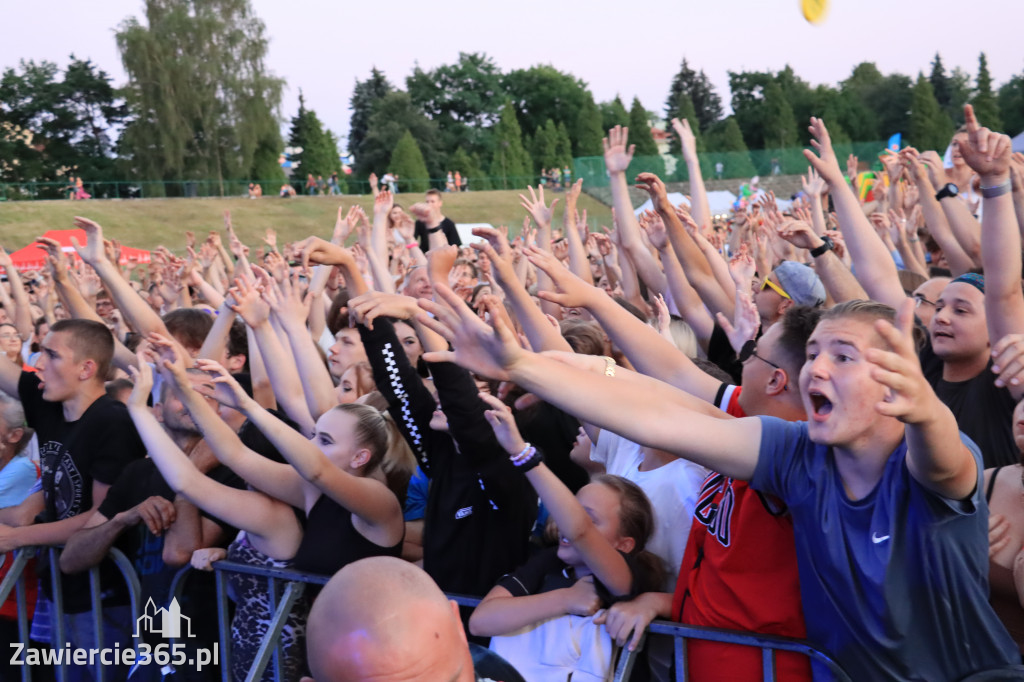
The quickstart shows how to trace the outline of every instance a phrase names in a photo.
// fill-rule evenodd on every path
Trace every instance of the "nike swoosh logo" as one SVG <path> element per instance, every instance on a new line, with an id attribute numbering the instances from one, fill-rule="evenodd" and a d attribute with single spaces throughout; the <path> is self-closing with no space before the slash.
<path id="1" fill-rule="evenodd" d="M 873 543 L 878 544 L 885 541 L 890 539 L 890 535 L 881 536 L 877 536 L 877 534 L 873 533 L 871 538 Z"/>

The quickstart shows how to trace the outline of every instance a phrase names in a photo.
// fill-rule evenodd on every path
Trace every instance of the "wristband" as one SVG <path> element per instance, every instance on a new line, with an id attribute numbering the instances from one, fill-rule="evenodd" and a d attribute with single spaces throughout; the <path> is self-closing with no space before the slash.
<path id="1" fill-rule="evenodd" d="M 405 244 L 405 248 L 410 249 L 417 248 L 418 244 L 414 242 L 413 242 L 406 245 Z"/>
<path id="2" fill-rule="evenodd" d="M 1011 190 L 1011 183 L 1009 179 L 1003 183 L 992 187 L 981 187 L 981 193 L 983 198 L 993 198 L 1001 196 L 1010 192 Z"/>
<path id="3" fill-rule="evenodd" d="M 510 461 L 516 468 L 524 473 L 534 468 L 542 462 L 542 457 L 535 447 L 528 443 L 526 443 L 522 451 L 517 454 L 510 457 Z"/>

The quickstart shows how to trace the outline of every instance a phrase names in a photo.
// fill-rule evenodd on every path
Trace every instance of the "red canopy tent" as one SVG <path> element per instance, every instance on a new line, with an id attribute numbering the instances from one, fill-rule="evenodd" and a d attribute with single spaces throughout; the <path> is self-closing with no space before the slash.
<path id="1" fill-rule="evenodd" d="M 45 267 L 47 252 L 38 245 L 34 243 L 9 254 L 15 266 L 19 271 L 34 270 L 39 270 Z M 87 242 L 86 231 L 79 229 L 71 229 L 69 230 L 48 230 L 43 236 L 54 240 L 61 244 L 63 251 L 74 261 L 80 260 L 78 255 L 73 246 L 71 239 L 73 236 L 81 246 Z M 150 263 L 150 252 L 145 250 L 123 246 L 121 256 L 121 264 L 125 264 L 132 260 L 138 263 Z"/>

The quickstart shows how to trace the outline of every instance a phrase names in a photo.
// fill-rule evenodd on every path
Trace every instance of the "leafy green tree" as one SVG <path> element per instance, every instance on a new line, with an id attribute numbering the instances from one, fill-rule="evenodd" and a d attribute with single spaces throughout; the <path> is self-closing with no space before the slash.
<path id="1" fill-rule="evenodd" d="M 397 143 L 392 153 L 388 165 L 388 169 L 399 177 L 399 186 L 402 191 L 409 192 L 425 192 L 429 187 L 430 176 L 422 154 L 411 132 L 406 130 Z"/>
<path id="2" fill-rule="evenodd" d="M 688 97 L 693 108 L 697 126 L 691 120 L 691 126 L 694 132 L 705 131 L 722 118 L 723 112 L 721 99 L 703 70 L 698 73 L 689 67 L 684 57 L 679 71 L 673 78 L 665 105 L 666 120 L 669 120 L 684 109 L 680 101 L 683 96 Z"/>
<path id="3" fill-rule="evenodd" d="M 83 176 L 88 180 L 113 179 L 115 172 L 114 145 L 110 129 L 123 122 L 126 112 L 123 102 L 118 99 L 109 76 L 90 61 L 77 59 L 72 54 L 69 65 L 63 71 L 53 62 L 21 62 L 18 69 L 6 68 L 0 78 L 0 181 L 64 182 L 66 173 Z M 61 196 L 60 189 L 54 189 L 51 196 Z"/>
<path id="4" fill-rule="evenodd" d="M 499 119 L 494 128 L 494 151 L 490 165 L 490 176 L 496 179 L 499 188 L 505 189 L 525 186 L 527 177 L 532 177 L 532 162 L 529 155 L 523 145 L 521 129 L 514 110 L 514 106 L 511 100 L 506 100 L 501 110 Z"/>
<path id="5" fill-rule="evenodd" d="M 360 174 L 358 160 L 363 152 L 363 144 L 369 132 L 371 118 L 378 103 L 394 90 L 384 73 L 374 67 L 366 80 L 356 82 L 350 101 L 351 114 L 348 141 L 348 152 L 356 158 L 358 166 L 354 170 L 358 177 L 367 177 Z"/>
<path id="6" fill-rule="evenodd" d="M 768 148 L 784 149 L 794 147 L 797 142 L 796 123 L 793 110 L 786 99 L 780 86 L 773 82 L 765 88 L 763 104 L 762 127 L 764 139 Z"/>
<path id="7" fill-rule="evenodd" d="M 841 83 L 841 90 L 863 104 L 865 111 L 870 112 L 870 117 L 875 123 L 871 128 L 872 135 L 866 139 L 873 140 L 884 139 L 897 132 L 906 132 L 909 128 L 909 114 L 912 102 L 912 82 L 910 78 L 901 74 L 892 74 L 884 77 L 874 63 L 864 62 L 855 67 L 850 77 Z M 851 133 L 861 127 L 850 121 L 843 121 L 844 125 Z M 853 139 L 865 139 L 862 135 L 858 135 Z"/>
<path id="8" fill-rule="evenodd" d="M 445 151 L 450 154 L 464 146 L 474 150 L 486 149 L 489 141 L 489 129 L 497 121 L 502 91 L 502 72 L 492 58 L 483 53 L 470 53 L 460 52 L 458 62 L 426 71 L 417 66 L 406 80 L 406 86 L 413 103 L 422 109 L 427 116 L 438 124 Z"/>
<path id="9" fill-rule="evenodd" d="M 579 111 L 583 108 L 588 90 L 585 82 L 568 73 L 562 72 L 549 65 L 538 65 L 525 69 L 514 70 L 504 76 L 502 83 L 505 94 L 513 103 L 521 129 L 526 130 L 535 130 L 550 118 L 555 124 L 564 123 L 568 129 L 574 130 Z"/>
<path id="10" fill-rule="evenodd" d="M 576 122 L 573 151 L 575 157 L 598 156 L 603 154 L 602 138 L 606 132 L 602 129 L 602 121 L 601 114 L 589 90 L 585 96 L 583 105 L 579 111 Z"/>
<path id="11" fill-rule="evenodd" d="M 954 121 L 954 125 L 958 127 L 964 123 L 963 107 L 970 100 L 971 94 L 971 78 L 970 74 L 958 66 L 953 71 L 950 77 L 951 94 L 951 107 L 949 112 L 950 118 Z"/>
<path id="12" fill-rule="evenodd" d="M 293 157 L 301 173 L 327 176 L 340 170 L 340 164 L 336 140 L 330 131 L 325 131 L 316 113 L 306 108 L 304 97 L 300 88 L 299 97 L 299 109 L 297 115 L 292 118 L 289 145 L 303 150 Z"/>
<path id="13" fill-rule="evenodd" d="M 775 76 L 771 73 L 753 72 L 729 72 L 730 86 L 733 94 L 732 104 L 736 121 L 748 146 L 755 149 L 778 149 L 794 146 L 798 141 L 795 116 Z"/>
<path id="14" fill-rule="evenodd" d="M 621 98 L 617 95 L 611 102 L 604 102 L 599 105 L 602 121 L 602 128 L 606 132 L 617 125 L 629 126 L 629 115 L 622 102 Z"/>
<path id="15" fill-rule="evenodd" d="M 971 102 L 976 116 L 980 124 L 993 130 L 999 131 L 1003 130 L 1003 125 L 996 96 L 993 90 L 992 81 L 988 68 L 986 55 L 983 51 L 979 57 L 979 65 L 975 88 Z"/>
<path id="16" fill-rule="evenodd" d="M 721 161 L 724 166 L 725 177 L 749 177 L 755 175 L 755 170 L 738 124 L 734 116 L 730 116 L 711 128 L 706 135 L 708 149 L 711 154 L 711 160 L 715 162 Z"/>
<path id="17" fill-rule="evenodd" d="M 257 17 L 248 0 L 208 0 L 200 4 L 187 0 L 145 0 L 145 25 L 133 16 L 122 23 L 115 36 L 129 80 L 124 91 L 133 118 L 124 130 L 120 143 L 135 177 L 175 179 L 215 179 L 251 178 L 283 149 L 278 118 L 284 81 L 270 74 L 264 63 L 268 45 L 263 22 Z"/>
<path id="18" fill-rule="evenodd" d="M 998 101 L 1000 108 L 1005 132 L 1011 136 L 1015 136 L 1024 130 L 1024 74 L 1014 76 L 1000 88 L 998 95 Z"/>
<path id="19" fill-rule="evenodd" d="M 913 89 L 913 97 L 909 128 L 910 143 L 922 150 L 944 150 L 952 136 L 953 130 L 953 123 L 941 109 L 934 95 L 931 83 L 920 73 Z"/>
<path id="20" fill-rule="evenodd" d="M 371 171 L 381 175 L 388 170 L 388 164 L 394 149 L 406 132 L 411 133 L 424 159 L 431 178 L 443 177 L 445 161 L 437 124 L 429 119 L 412 102 L 408 92 L 395 91 L 387 94 L 376 103 L 373 113 L 368 122 L 367 133 L 360 147 L 361 151 L 355 158 L 354 174 L 360 178 L 367 177 Z"/>

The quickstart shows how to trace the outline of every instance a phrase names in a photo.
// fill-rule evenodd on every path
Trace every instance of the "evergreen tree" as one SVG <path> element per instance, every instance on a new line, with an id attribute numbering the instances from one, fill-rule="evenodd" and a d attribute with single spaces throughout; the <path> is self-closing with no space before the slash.
<path id="1" fill-rule="evenodd" d="M 490 184 L 487 178 L 483 172 L 478 157 L 474 154 L 468 154 L 463 147 L 458 147 L 450 157 L 448 162 L 452 171 L 458 171 L 464 177 L 470 179 L 469 187 L 475 190 L 483 190 L 490 189 Z"/>
<path id="2" fill-rule="evenodd" d="M 941 109 L 935 98 L 931 83 L 920 73 L 913 89 L 909 128 L 910 143 L 921 150 L 944 150 L 950 140 L 953 133 L 953 126 L 952 122 Z"/>
<path id="3" fill-rule="evenodd" d="M 796 127 L 796 121 L 791 107 L 784 95 L 779 85 L 770 81 L 764 89 L 764 97 L 761 117 L 763 136 L 766 148 L 773 149 L 786 149 L 796 145 L 798 137 Z"/>
<path id="4" fill-rule="evenodd" d="M 263 23 L 254 13 L 248 0 L 209 0 L 200 4 L 187 0 L 145 0 L 146 26 L 133 16 L 122 23 L 115 36 L 129 80 L 124 90 L 133 119 L 122 134 L 122 148 L 131 150 L 130 167 L 136 176 L 145 178 L 236 179 L 254 177 L 283 147 L 278 123 L 283 81 L 269 73 L 264 64 L 268 44 Z"/>
<path id="5" fill-rule="evenodd" d="M 387 168 L 399 177 L 399 188 L 406 192 L 425 192 L 429 187 L 429 175 L 424 158 L 411 132 L 406 130 L 394 148 Z"/>
<path id="6" fill-rule="evenodd" d="M 935 58 L 932 63 L 932 70 L 928 80 L 932 86 L 936 100 L 947 116 L 952 114 L 953 91 L 951 82 L 945 71 L 940 54 L 936 53 Z"/>
<path id="7" fill-rule="evenodd" d="M 669 124 L 671 125 L 671 119 L 687 120 L 696 139 L 697 151 L 702 152 L 706 150 L 706 145 L 704 141 L 704 137 L 700 129 L 693 103 L 688 94 L 682 93 L 677 100 L 677 106 L 675 110 L 667 112 Z M 678 136 L 673 133 L 670 135 L 669 148 L 669 153 L 677 155 L 681 153 L 681 146 Z"/>
<path id="8" fill-rule="evenodd" d="M 1012 137 L 1024 131 L 1024 74 L 1014 76 L 999 89 L 998 100 L 1006 133 Z"/>
<path id="9" fill-rule="evenodd" d="M 355 157 L 357 164 L 361 153 L 363 153 L 363 143 L 370 131 L 370 120 L 375 111 L 378 102 L 394 90 L 392 86 L 383 73 L 374 67 L 369 77 L 364 81 L 357 81 L 350 99 L 350 109 L 352 113 L 350 120 L 350 128 L 348 138 L 348 152 Z"/>
<path id="10" fill-rule="evenodd" d="M 635 145 L 634 160 L 627 171 L 627 177 L 631 178 L 640 172 L 651 172 L 663 177 L 665 171 L 664 162 L 660 155 L 653 137 L 647 111 L 642 105 L 639 99 L 635 97 L 629 113 L 629 143 Z"/>
<path id="11" fill-rule="evenodd" d="M 750 177 L 755 174 L 755 170 L 738 124 L 734 116 L 730 116 L 709 130 L 707 137 L 707 145 L 713 162 L 722 162 L 724 166 L 725 177 Z"/>
<path id="12" fill-rule="evenodd" d="M 325 131 L 315 112 L 306 108 L 303 94 L 300 88 L 299 97 L 299 109 L 297 115 L 292 118 L 289 145 L 303 150 L 293 157 L 300 173 L 311 173 L 315 176 L 319 175 L 326 176 L 341 169 L 336 140 L 330 131 Z"/>
<path id="13" fill-rule="evenodd" d="M 666 102 L 665 107 L 666 118 L 669 120 L 683 110 L 683 106 L 680 102 L 683 95 L 689 97 L 698 126 L 691 123 L 694 132 L 705 131 L 711 126 L 720 120 L 723 114 L 721 99 L 703 70 L 696 72 L 689 67 L 685 57 L 678 73 L 674 76 Z"/>
<path id="14" fill-rule="evenodd" d="M 982 52 L 979 57 L 979 66 L 976 81 L 976 87 L 971 102 L 980 125 L 996 131 L 1001 131 L 1003 126 L 996 97 L 993 91 L 991 76 L 988 69 L 986 55 Z"/>
<path id="15" fill-rule="evenodd" d="M 355 174 L 357 178 L 366 178 L 371 171 L 381 175 L 387 170 L 388 160 L 401 137 L 408 131 L 412 134 L 425 160 L 430 176 L 436 178 L 443 177 L 445 161 L 437 124 L 429 119 L 412 102 L 407 92 L 393 91 L 377 101 L 369 121 L 366 136 L 355 159 Z"/>
<path id="16" fill-rule="evenodd" d="M 494 152 L 490 165 L 490 177 L 498 179 L 500 189 L 516 188 L 524 186 L 528 177 L 532 177 L 532 162 L 523 144 L 521 130 L 511 101 L 507 99 L 501 110 L 499 119 L 494 128 Z"/>
<path id="17" fill-rule="evenodd" d="M 606 132 L 617 125 L 628 126 L 629 122 L 629 115 L 624 106 L 620 97 L 618 95 L 610 102 L 605 102 L 600 104 L 600 111 L 602 119 L 602 129 Z"/>
<path id="18" fill-rule="evenodd" d="M 601 114 L 592 96 L 588 90 L 583 104 L 577 115 L 574 152 L 575 157 L 598 156 L 603 154 L 602 139 L 606 131 L 602 130 L 602 121 Z"/>
<path id="19" fill-rule="evenodd" d="M 534 165 L 533 169 L 535 173 L 539 173 L 543 170 L 557 165 L 560 167 L 557 150 L 557 129 L 552 120 L 548 119 L 544 125 L 538 127 L 529 143 L 525 145 L 530 151 Z"/>

